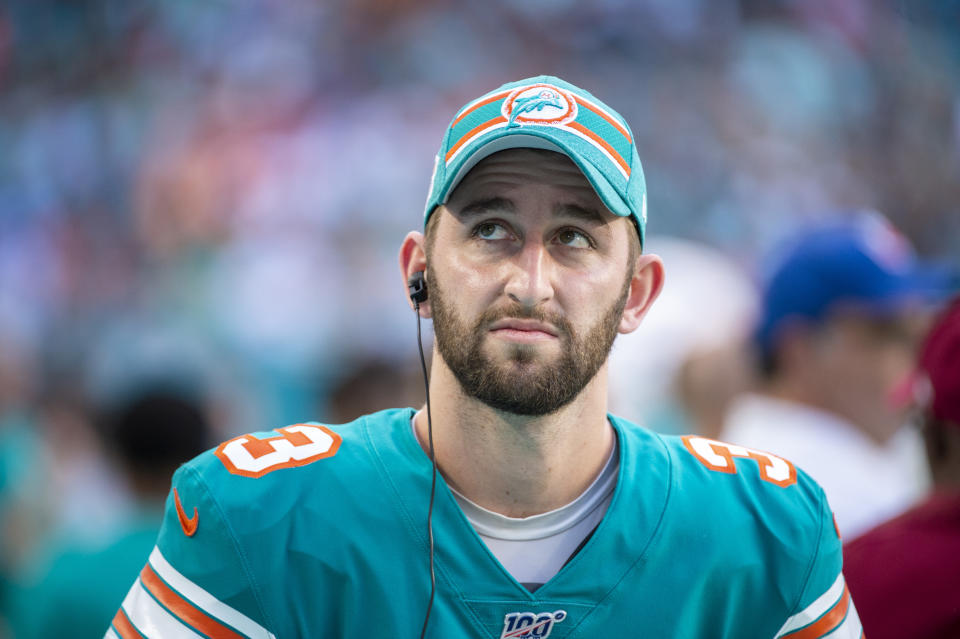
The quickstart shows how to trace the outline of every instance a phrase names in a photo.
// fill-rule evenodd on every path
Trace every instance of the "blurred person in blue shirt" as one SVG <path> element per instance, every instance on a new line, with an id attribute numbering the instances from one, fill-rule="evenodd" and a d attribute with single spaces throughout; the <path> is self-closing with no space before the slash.
<path id="1" fill-rule="evenodd" d="M 783 455 L 811 474 L 825 490 L 841 533 L 848 538 L 911 506 L 925 491 L 929 481 L 921 442 L 914 430 L 902 428 L 907 414 L 892 400 L 892 392 L 913 367 L 915 352 L 935 302 L 946 294 L 949 284 L 945 271 L 918 262 L 907 240 L 885 218 L 874 212 L 857 212 L 848 219 L 828 223 L 799 234 L 777 255 L 762 293 L 762 308 L 753 337 L 759 355 L 762 392 L 743 395 L 732 404 L 720 438 L 731 443 Z"/>

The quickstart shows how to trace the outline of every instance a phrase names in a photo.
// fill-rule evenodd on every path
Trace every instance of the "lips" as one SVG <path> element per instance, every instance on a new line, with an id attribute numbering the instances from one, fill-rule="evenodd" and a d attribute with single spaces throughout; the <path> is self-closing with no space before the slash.
<path id="1" fill-rule="evenodd" d="M 532 337 L 542 333 L 552 337 L 559 337 L 559 332 L 554 325 L 537 320 L 531 319 L 508 318 L 495 321 L 490 327 L 489 331 L 500 331 L 504 333 L 508 333 L 522 335 L 526 334 Z"/>

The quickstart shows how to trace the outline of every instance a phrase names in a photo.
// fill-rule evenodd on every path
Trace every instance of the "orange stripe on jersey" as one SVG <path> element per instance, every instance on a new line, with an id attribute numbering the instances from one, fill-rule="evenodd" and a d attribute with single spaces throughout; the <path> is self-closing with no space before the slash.
<path id="1" fill-rule="evenodd" d="M 583 134 L 604 148 L 620 166 L 629 178 L 631 171 L 629 166 L 618 152 L 608 143 L 594 132 L 577 122 L 570 122 L 567 126 L 574 129 Z"/>
<path id="2" fill-rule="evenodd" d="M 472 112 L 481 107 L 492 102 L 505 97 L 509 95 L 511 91 L 507 90 L 505 91 L 499 92 L 471 106 L 458 116 L 456 118 L 450 126 L 451 128 Z"/>
<path id="3" fill-rule="evenodd" d="M 133 626 L 126 614 L 121 608 L 116 614 L 112 621 L 112 626 L 122 639 L 143 639 L 143 635 Z"/>
<path id="4" fill-rule="evenodd" d="M 810 625 L 782 637 L 782 639 L 814 639 L 822 637 L 836 629 L 844 620 L 848 611 L 850 600 L 849 590 L 846 585 L 842 595 L 835 605 L 819 619 Z"/>
<path id="5" fill-rule="evenodd" d="M 632 142 L 632 139 L 628 131 L 616 120 L 591 103 L 587 102 L 579 96 L 576 97 L 579 104 L 587 108 L 605 120 L 620 132 L 628 141 Z"/>
<path id="6" fill-rule="evenodd" d="M 140 575 L 141 581 L 151 594 L 159 601 L 174 615 L 205 635 L 219 639 L 244 639 L 244 637 L 211 617 L 175 592 L 154 572 L 151 566 L 147 563 Z"/>
<path id="7" fill-rule="evenodd" d="M 477 126 L 465 134 L 450 148 L 445 157 L 445 161 L 449 162 L 451 158 L 462 145 L 468 140 L 485 129 L 499 123 L 508 121 L 501 115 L 500 115 Z"/>

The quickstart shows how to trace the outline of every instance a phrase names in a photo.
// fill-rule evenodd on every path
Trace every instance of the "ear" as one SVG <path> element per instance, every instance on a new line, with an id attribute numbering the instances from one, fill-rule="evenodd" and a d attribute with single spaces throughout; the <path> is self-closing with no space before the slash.
<path id="1" fill-rule="evenodd" d="M 408 288 L 408 281 L 413 274 L 419 271 L 426 271 L 425 237 L 421 232 L 410 231 L 403 241 L 399 253 L 399 264 L 403 281 L 403 292 L 409 306 L 414 309 L 414 304 L 410 298 Z M 420 304 L 420 317 L 431 318 L 429 297 L 428 300 Z"/>
<path id="2" fill-rule="evenodd" d="M 628 296 L 618 329 L 620 333 L 625 334 L 633 332 L 640 325 L 641 321 L 661 291 L 664 281 L 664 267 L 660 257 L 653 254 L 641 254 L 637 258 Z"/>

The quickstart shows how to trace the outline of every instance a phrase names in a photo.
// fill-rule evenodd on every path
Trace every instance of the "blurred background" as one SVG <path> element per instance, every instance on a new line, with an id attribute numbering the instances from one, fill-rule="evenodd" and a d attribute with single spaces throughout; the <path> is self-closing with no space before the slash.
<path id="1" fill-rule="evenodd" d="M 0 7 L 0 618 L 5 584 L 28 572 L 40 584 L 44 556 L 60 539 L 102 541 L 140 508 L 136 483 L 124 470 L 105 416 L 158 389 L 190 400 L 211 426 L 206 446 L 233 435 L 307 420 L 344 421 L 379 408 L 422 401 L 413 321 L 396 263 L 399 244 L 406 231 L 419 228 L 434 156 L 444 128 L 461 104 L 505 82 L 543 73 L 560 76 L 594 93 L 622 113 L 633 127 L 649 188 L 649 249 L 680 254 L 685 281 L 702 283 L 693 303 L 724 315 L 712 335 L 687 334 L 666 344 L 730 344 L 751 322 L 753 286 L 765 252 L 796 229 L 860 209 L 881 210 L 927 259 L 950 260 L 960 251 L 960 1 L 602 0 L 585 4 L 568 0 L 384 0 L 278 1 L 6 0 Z M 638 357 L 663 363 L 631 378 L 632 387 L 667 388 L 685 352 L 651 347 Z M 647 392 L 638 411 L 648 416 L 662 412 L 657 393 Z M 693 312 L 680 301 L 661 325 Z M 704 292 L 702 282 L 722 270 L 718 283 Z"/>

